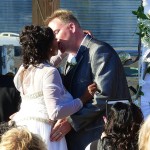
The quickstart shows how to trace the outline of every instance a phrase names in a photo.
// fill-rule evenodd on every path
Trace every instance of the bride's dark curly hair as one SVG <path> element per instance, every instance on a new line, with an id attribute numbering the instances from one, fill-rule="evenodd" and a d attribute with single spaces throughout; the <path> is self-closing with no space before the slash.
<path id="1" fill-rule="evenodd" d="M 20 43 L 22 47 L 23 57 L 23 66 L 26 68 L 28 68 L 29 65 L 37 66 L 39 64 L 49 59 L 48 56 L 48 54 L 52 45 L 53 39 L 54 41 L 55 36 L 51 28 L 47 27 L 43 27 L 31 25 L 27 26 L 25 26 L 20 35 Z"/>
<path id="2" fill-rule="evenodd" d="M 134 104 L 133 103 L 129 104 L 118 102 L 112 106 L 110 112 L 108 116 L 107 123 L 105 124 L 104 131 L 105 132 L 107 136 L 102 139 L 102 143 L 103 147 L 104 150 L 137 150 L 138 148 L 138 134 L 140 127 L 140 126 L 143 121 L 143 115 L 140 108 Z"/>

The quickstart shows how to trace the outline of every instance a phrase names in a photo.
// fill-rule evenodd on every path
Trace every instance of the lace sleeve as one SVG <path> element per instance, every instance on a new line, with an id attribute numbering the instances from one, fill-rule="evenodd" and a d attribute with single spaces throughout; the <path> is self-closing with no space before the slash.
<path id="1" fill-rule="evenodd" d="M 64 94 L 66 94 L 64 89 L 63 86 L 61 78 L 57 69 L 53 68 L 52 70 L 45 74 L 43 84 L 43 91 L 44 99 L 48 113 L 49 117 L 49 119 L 54 120 L 60 119 L 68 116 L 78 111 L 82 106 L 82 104 L 80 100 L 78 99 L 73 99 L 71 95 L 69 95 L 69 99 L 67 95 L 67 99 L 69 100 L 65 100 L 65 98 Z"/>

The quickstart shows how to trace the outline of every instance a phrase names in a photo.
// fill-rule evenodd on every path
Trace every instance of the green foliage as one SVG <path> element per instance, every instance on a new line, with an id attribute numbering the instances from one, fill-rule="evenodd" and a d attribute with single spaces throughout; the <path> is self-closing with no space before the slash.
<path id="1" fill-rule="evenodd" d="M 138 25 L 139 31 L 137 34 L 138 35 L 141 37 L 142 43 L 148 47 L 150 47 L 150 25 L 149 27 L 150 23 L 150 15 L 148 14 L 144 14 L 144 8 L 141 4 L 137 10 L 138 11 L 132 11 L 133 14 L 137 16 L 138 21 Z"/>
<path id="2" fill-rule="evenodd" d="M 137 89 L 138 97 L 140 96 L 144 96 L 144 93 L 141 89 L 143 88 L 141 86 L 137 85 Z"/>
<path id="3" fill-rule="evenodd" d="M 144 8 L 141 4 L 141 7 L 140 5 L 137 11 L 132 11 L 133 14 L 137 16 L 137 18 L 145 19 L 149 19 L 148 18 L 144 13 Z"/>
<path id="4" fill-rule="evenodd" d="M 137 9 L 137 11 L 132 11 L 133 14 L 137 16 L 138 19 L 150 19 L 147 17 L 148 16 L 144 14 L 144 8 L 142 5 L 138 7 L 140 8 Z M 146 33 L 145 34 L 146 28 L 143 24 L 144 23 L 139 23 L 138 25 L 139 29 L 139 33 L 137 33 L 140 37 L 144 37 Z"/>

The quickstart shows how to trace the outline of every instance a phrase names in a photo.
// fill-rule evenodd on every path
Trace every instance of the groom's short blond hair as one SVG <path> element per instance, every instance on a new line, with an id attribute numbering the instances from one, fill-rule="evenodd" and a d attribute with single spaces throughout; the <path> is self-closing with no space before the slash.
<path id="1" fill-rule="evenodd" d="M 59 9 L 55 11 L 54 11 L 52 15 L 48 17 L 47 18 L 45 21 L 45 25 L 49 26 L 48 25 L 50 21 L 51 22 L 53 19 L 57 18 L 64 22 L 65 23 L 73 22 L 79 25 L 80 27 L 80 25 L 77 19 L 73 14 L 72 11 L 67 10 L 63 9 Z"/>

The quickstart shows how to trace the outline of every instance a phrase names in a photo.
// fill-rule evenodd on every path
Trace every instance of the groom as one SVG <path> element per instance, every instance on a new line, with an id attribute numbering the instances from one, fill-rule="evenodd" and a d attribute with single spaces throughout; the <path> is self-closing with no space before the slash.
<path id="1" fill-rule="evenodd" d="M 70 54 L 76 58 L 77 64 L 69 69 L 66 68 L 65 71 L 64 84 L 67 90 L 72 94 L 74 98 L 80 97 L 83 93 L 89 84 L 96 82 L 99 92 L 95 92 L 93 99 L 88 103 L 78 112 L 72 115 L 65 119 L 58 121 L 55 125 L 52 131 L 51 137 L 51 141 L 56 141 L 60 139 L 66 135 L 67 144 L 69 150 L 84 150 L 86 146 L 89 143 L 99 138 L 101 134 L 103 123 L 103 116 L 105 113 L 105 103 L 107 99 L 121 99 L 125 98 L 130 99 L 130 96 L 124 71 L 120 60 L 117 54 L 113 48 L 108 44 L 97 40 L 88 35 L 85 35 L 78 21 L 70 11 L 66 10 L 56 10 L 46 21 L 48 26 L 52 28 L 56 36 L 59 45 L 59 49 L 63 52 Z"/>

